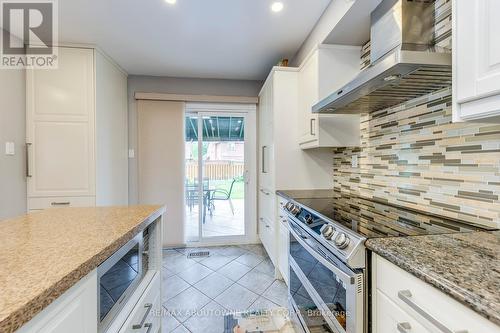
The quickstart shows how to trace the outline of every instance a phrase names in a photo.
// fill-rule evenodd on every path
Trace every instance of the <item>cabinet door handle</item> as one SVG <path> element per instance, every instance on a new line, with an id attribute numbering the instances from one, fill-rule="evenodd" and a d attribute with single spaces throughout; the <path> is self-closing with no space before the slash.
<path id="1" fill-rule="evenodd" d="M 407 322 L 403 322 L 401 323 L 397 323 L 397 328 L 398 332 L 403 333 L 410 333 L 411 327 L 411 325 Z"/>
<path id="2" fill-rule="evenodd" d="M 144 325 L 145 321 L 151 310 L 153 305 L 151 303 L 147 303 L 143 306 L 147 309 L 140 323 L 139 324 L 135 324 L 131 327 L 134 329 L 141 329 Z"/>
<path id="3" fill-rule="evenodd" d="M 262 167 L 261 165 L 262 171 L 262 173 L 267 173 L 266 166 L 266 154 L 267 146 L 262 146 L 261 151 L 262 149 L 261 153 Z"/>
<path id="4" fill-rule="evenodd" d="M 26 152 L 26 177 L 28 178 L 32 177 L 32 175 L 30 171 L 29 154 L 29 149 L 31 145 L 32 147 L 32 143 L 26 143 L 25 154 Z"/>
<path id="5" fill-rule="evenodd" d="M 315 123 L 316 119 L 315 118 L 311 118 L 310 121 L 310 133 L 313 137 L 314 136 L 316 135 L 315 130 Z"/>
<path id="6" fill-rule="evenodd" d="M 398 298 L 404 302 L 411 308 L 443 333 L 469 333 L 465 330 L 454 331 L 448 328 L 441 322 L 418 305 L 412 300 L 412 295 L 411 291 L 407 290 L 402 290 L 398 292 Z"/>
<path id="7" fill-rule="evenodd" d="M 144 327 L 148 328 L 147 329 L 146 333 L 150 333 L 150 331 L 151 331 L 153 327 L 153 323 L 147 323 L 143 325 L 145 326 Z"/>
<path id="8" fill-rule="evenodd" d="M 260 189 L 261 192 L 266 195 L 270 195 L 270 192 L 263 189 Z"/>
<path id="9" fill-rule="evenodd" d="M 65 206 L 70 205 L 70 202 L 68 201 L 66 202 L 51 202 L 51 205 L 54 206 Z"/>

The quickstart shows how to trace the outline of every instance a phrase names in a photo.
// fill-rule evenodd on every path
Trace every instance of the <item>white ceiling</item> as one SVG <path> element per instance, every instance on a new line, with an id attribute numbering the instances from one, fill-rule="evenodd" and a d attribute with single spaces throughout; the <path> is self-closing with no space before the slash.
<path id="1" fill-rule="evenodd" d="M 277 63 L 279 59 L 293 56 L 306 38 L 331 0 L 282 0 L 286 6 L 281 13 L 271 12 L 270 7 L 272 0 L 177 0 L 176 5 L 169 5 L 163 0 L 59 0 L 59 39 L 63 42 L 97 44 L 130 74 L 185 77 L 263 80 L 272 66 Z"/>

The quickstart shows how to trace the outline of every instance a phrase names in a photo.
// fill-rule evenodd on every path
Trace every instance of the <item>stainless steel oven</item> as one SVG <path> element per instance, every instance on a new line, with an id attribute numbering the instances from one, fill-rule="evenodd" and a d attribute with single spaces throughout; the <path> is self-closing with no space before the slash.
<path id="1" fill-rule="evenodd" d="M 324 332 L 345 333 L 364 333 L 364 271 L 360 269 L 353 270 L 332 254 L 303 228 L 300 221 L 289 215 L 288 222 L 290 237 L 289 268 L 290 272 L 289 295 L 289 302 L 295 323 L 296 328 L 308 333 Z"/>
<path id="2" fill-rule="evenodd" d="M 147 239 L 147 235 L 142 232 L 124 245 L 105 261 L 97 268 L 98 282 L 98 314 L 99 332 L 104 332 L 134 291 L 141 280 L 147 268 L 147 251 L 144 251 L 144 239 Z"/>

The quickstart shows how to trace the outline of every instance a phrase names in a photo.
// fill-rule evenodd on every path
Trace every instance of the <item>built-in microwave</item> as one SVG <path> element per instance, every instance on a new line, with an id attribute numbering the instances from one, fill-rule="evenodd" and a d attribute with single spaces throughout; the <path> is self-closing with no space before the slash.
<path id="1" fill-rule="evenodd" d="M 105 261 L 97 267 L 98 285 L 97 301 L 98 309 L 97 313 L 99 326 L 99 332 L 104 332 L 111 323 L 126 302 L 134 292 L 148 268 L 148 228 L 145 231 L 141 232 L 124 245 Z"/>

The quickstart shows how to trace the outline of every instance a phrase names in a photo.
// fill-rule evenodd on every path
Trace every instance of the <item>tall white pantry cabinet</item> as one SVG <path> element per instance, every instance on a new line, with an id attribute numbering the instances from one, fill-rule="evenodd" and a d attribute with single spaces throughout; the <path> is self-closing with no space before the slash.
<path id="1" fill-rule="evenodd" d="M 26 164 L 28 211 L 64 206 L 83 206 L 128 204 L 128 152 L 127 99 L 127 75 L 110 59 L 95 48 L 73 47 L 59 47 L 58 69 L 27 70 Z"/>

